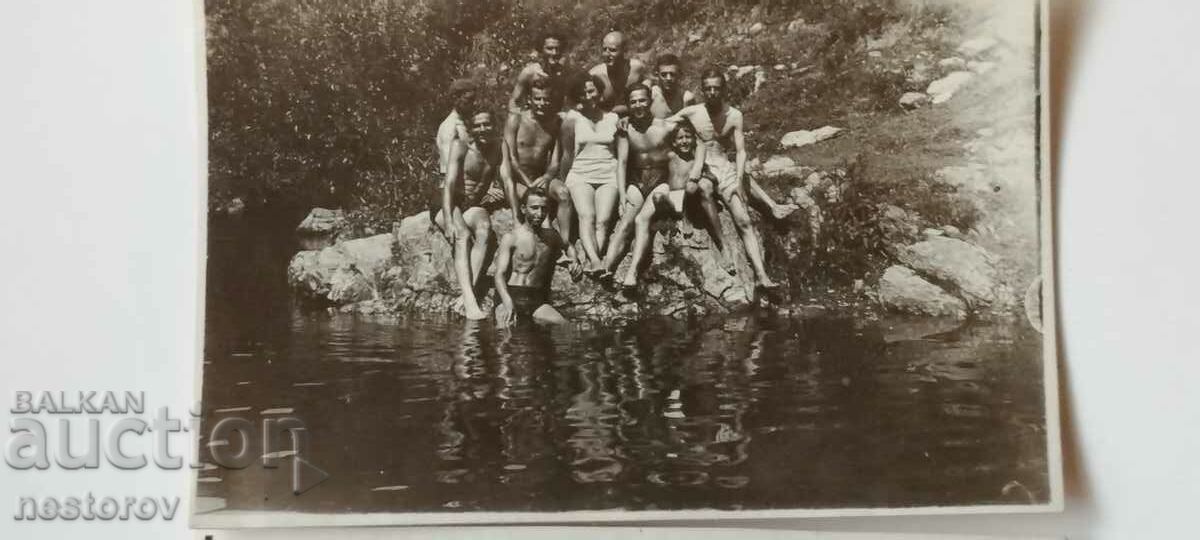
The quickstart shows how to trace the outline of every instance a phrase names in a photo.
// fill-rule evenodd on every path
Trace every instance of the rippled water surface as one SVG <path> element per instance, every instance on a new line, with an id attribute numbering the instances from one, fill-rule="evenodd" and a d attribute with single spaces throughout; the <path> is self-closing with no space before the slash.
<path id="1" fill-rule="evenodd" d="M 307 312 L 293 307 L 282 288 L 278 249 L 220 236 L 218 229 L 210 249 L 208 314 L 203 396 L 206 426 L 230 414 L 258 420 L 264 410 L 288 409 L 305 423 L 311 435 L 305 458 L 331 474 L 328 480 L 300 496 L 291 494 L 290 467 L 203 471 L 198 495 L 222 498 L 227 509 L 338 512 L 390 511 L 741 508 L 799 508 L 1032 503 L 1048 500 L 1040 336 L 1022 324 L 936 328 L 910 321 L 862 322 L 851 319 L 787 320 L 766 315 L 738 317 L 706 325 L 651 321 L 629 326 L 496 329 L 489 323 L 421 319 L 381 322 Z"/>

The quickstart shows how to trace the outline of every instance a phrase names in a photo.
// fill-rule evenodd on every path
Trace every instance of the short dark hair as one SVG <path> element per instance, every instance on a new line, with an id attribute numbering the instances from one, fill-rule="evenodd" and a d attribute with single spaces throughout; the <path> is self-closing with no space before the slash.
<path id="1" fill-rule="evenodd" d="M 603 80 L 599 76 L 589 73 L 578 77 L 571 86 L 571 98 L 580 99 L 585 91 L 586 85 L 590 81 L 597 89 L 602 95 L 607 87 Z"/>
<path id="2" fill-rule="evenodd" d="M 722 81 L 722 85 L 725 85 L 727 82 L 724 72 L 718 68 L 714 67 L 710 67 L 703 72 L 700 78 L 701 82 L 705 79 L 714 78 L 718 78 Z"/>
<path id="3" fill-rule="evenodd" d="M 684 119 L 678 122 L 669 134 L 669 144 L 673 144 L 678 134 L 682 131 L 689 131 L 693 136 L 697 135 L 695 128 L 689 120 Z"/>
<path id="4" fill-rule="evenodd" d="M 532 94 L 532 90 L 536 89 L 550 92 L 553 96 L 557 90 L 556 86 L 551 83 L 547 77 L 535 77 L 529 85 L 530 91 L 530 95 Z"/>
<path id="5" fill-rule="evenodd" d="M 554 39 L 560 42 L 560 46 L 565 49 L 567 46 L 568 41 L 563 33 L 556 31 L 545 31 L 538 35 L 535 43 L 534 44 L 534 49 L 540 52 L 544 45 L 546 40 L 550 39 Z"/>
<path id="6" fill-rule="evenodd" d="M 670 53 L 665 54 L 661 55 L 656 59 L 656 67 L 659 67 L 667 65 L 680 65 L 680 61 L 679 57 L 675 55 Z"/>
<path id="7" fill-rule="evenodd" d="M 523 207 L 527 201 L 530 196 L 537 196 L 547 200 L 549 200 L 549 196 L 547 192 L 544 188 L 539 187 L 535 188 L 530 188 L 525 191 L 522 195 L 519 202 Z"/>
<path id="8" fill-rule="evenodd" d="M 625 102 L 628 102 L 631 98 L 633 93 L 637 91 L 644 91 L 648 94 L 647 97 L 652 99 L 652 93 L 650 88 L 642 84 L 635 84 L 626 90 L 625 95 Z"/>

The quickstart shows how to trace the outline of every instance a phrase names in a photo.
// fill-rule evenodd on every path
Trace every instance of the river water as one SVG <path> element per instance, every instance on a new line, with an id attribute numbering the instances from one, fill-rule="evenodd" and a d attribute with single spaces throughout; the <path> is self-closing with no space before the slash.
<path id="1" fill-rule="evenodd" d="M 654 320 L 624 326 L 495 329 L 492 325 L 429 316 L 377 322 L 301 309 L 287 295 L 284 266 L 295 246 L 246 232 L 254 224 L 210 228 L 203 404 L 205 426 L 232 414 L 255 420 L 280 412 L 302 419 L 310 434 L 304 458 L 330 474 L 327 480 L 298 497 L 291 492 L 291 468 L 210 469 L 201 473 L 198 495 L 222 500 L 226 509 L 318 512 L 633 509 L 740 509 L 1022 504 L 1046 502 L 1049 498 L 1040 336 L 1023 322 L 945 327 L 914 321 L 867 321 L 832 317 L 798 320 L 753 313 L 703 325 Z"/>

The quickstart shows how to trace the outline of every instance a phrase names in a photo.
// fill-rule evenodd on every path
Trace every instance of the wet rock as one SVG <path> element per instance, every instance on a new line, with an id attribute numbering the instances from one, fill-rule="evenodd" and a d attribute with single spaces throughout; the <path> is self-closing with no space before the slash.
<path id="1" fill-rule="evenodd" d="M 917 92 L 909 92 L 904 94 L 903 94 L 899 100 L 899 104 L 902 108 L 910 110 L 920 108 L 929 102 L 929 96 L 923 93 Z"/>
<path id="2" fill-rule="evenodd" d="M 347 224 L 344 211 L 337 209 L 313 208 L 303 221 L 298 225 L 296 231 L 302 245 L 307 249 L 319 249 L 332 244 L 336 239 L 338 234 L 344 230 Z"/>
<path id="3" fill-rule="evenodd" d="M 999 43 L 995 38 L 987 37 L 981 37 L 969 40 L 961 44 L 958 49 L 958 53 L 971 57 L 978 56 L 994 48 Z"/>
<path id="4" fill-rule="evenodd" d="M 993 70 L 996 66 L 996 62 L 982 61 L 970 61 L 966 67 L 968 69 L 980 75 L 985 74 Z"/>
<path id="5" fill-rule="evenodd" d="M 929 237 L 922 241 L 899 249 L 898 259 L 908 267 L 925 276 L 952 289 L 973 307 L 989 306 L 997 300 L 998 275 L 995 263 L 995 257 L 982 248 L 957 239 L 945 237 Z"/>
<path id="6" fill-rule="evenodd" d="M 841 134 L 842 128 L 830 126 L 825 126 L 815 130 L 800 130 L 789 132 L 782 137 L 780 142 L 783 147 L 788 148 L 800 147 L 819 142 L 835 137 Z"/>
<path id="7" fill-rule="evenodd" d="M 953 97 L 953 95 L 963 88 L 974 76 L 973 72 L 965 71 L 956 71 L 946 76 L 931 83 L 925 92 L 931 97 L 932 103 L 937 104 L 944 103 Z"/>
<path id="8" fill-rule="evenodd" d="M 903 315 L 887 315 L 880 319 L 875 327 L 881 331 L 883 340 L 888 343 L 919 340 L 956 330 L 963 325 L 962 319 L 957 317 L 915 317 Z"/>
<path id="9" fill-rule="evenodd" d="M 326 301 L 338 305 L 365 300 L 377 296 L 376 282 L 392 257 L 392 235 L 382 234 L 365 238 L 346 241 L 318 250 L 302 251 L 293 257 L 288 266 L 288 283 L 305 297 Z"/>
<path id="10" fill-rule="evenodd" d="M 967 64 L 966 61 L 958 57 L 950 57 L 939 61 L 938 65 L 944 72 L 948 73 L 956 71 L 961 71 L 967 68 Z"/>
<path id="11" fill-rule="evenodd" d="M 965 318 L 967 314 L 967 306 L 963 301 L 917 275 L 912 269 L 897 265 L 888 268 L 880 279 L 878 293 L 881 304 L 887 309 L 904 313 L 959 319 Z"/>

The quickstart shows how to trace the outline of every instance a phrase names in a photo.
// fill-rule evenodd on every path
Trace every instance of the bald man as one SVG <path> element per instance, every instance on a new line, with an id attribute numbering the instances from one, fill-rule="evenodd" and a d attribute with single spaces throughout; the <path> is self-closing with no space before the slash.
<path id="1" fill-rule="evenodd" d="M 625 36 L 617 30 L 604 36 L 602 43 L 602 57 L 604 61 L 589 70 L 589 74 L 599 77 L 605 84 L 600 106 L 605 110 L 611 111 L 623 117 L 628 111 L 624 98 L 628 89 L 636 85 L 642 84 L 649 74 L 649 68 L 638 59 L 627 57 Z"/>

